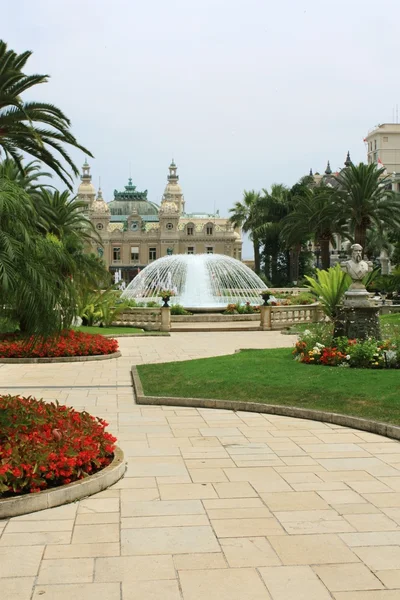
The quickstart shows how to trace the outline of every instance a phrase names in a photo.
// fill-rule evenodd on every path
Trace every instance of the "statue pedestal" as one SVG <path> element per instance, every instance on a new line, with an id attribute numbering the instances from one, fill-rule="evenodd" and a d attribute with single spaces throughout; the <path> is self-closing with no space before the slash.
<path id="1" fill-rule="evenodd" d="M 354 281 L 345 293 L 344 306 L 347 307 L 369 307 L 370 305 L 369 294 L 366 289 L 364 285 L 359 281 Z"/>
<path id="2" fill-rule="evenodd" d="M 379 307 L 369 306 L 343 306 L 344 324 L 344 331 L 346 336 L 350 339 L 366 339 L 370 337 L 377 339 L 381 338 L 380 324 L 379 319 Z"/>

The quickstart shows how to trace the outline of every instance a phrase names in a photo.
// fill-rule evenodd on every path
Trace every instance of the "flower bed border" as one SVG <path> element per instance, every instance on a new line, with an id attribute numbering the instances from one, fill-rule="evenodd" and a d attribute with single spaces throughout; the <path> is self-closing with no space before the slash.
<path id="1" fill-rule="evenodd" d="M 5 519 L 21 515 L 51 508 L 70 503 L 95 494 L 105 489 L 114 484 L 123 477 L 126 467 L 123 451 L 117 446 L 114 451 L 114 457 L 112 461 L 108 466 L 94 474 L 89 476 L 85 479 L 76 481 L 69 484 L 52 488 L 36 493 L 30 493 L 22 495 L 0 499 L 0 519 Z"/>
<path id="2" fill-rule="evenodd" d="M 365 431 L 400 441 L 400 426 L 365 419 L 348 415 L 282 405 L 276 405 L 242 401 L 183 397 L 149 396 L 144 395 L 142 384 L 136 366 L 131 366 L 131 373 L 136 403 L 140 405 L 159 405 L 219 409 L 272 414 L 323 422 Z M 236 354 L 242 350 L 236 350 Z"/>
<path id="3" fill-rule="evenodd" d="M 39 358 L 40 357 L 30 358 L 27 357 L 23 358 L 0 358 L 0 363 L 28 364 L 43 363 L 52 363 L 75 362 L 98 361 L 119 358 L 122 352 L 118 351 L 113 353 L 100 355 L 74 356 L 51 357 L 47 357 Z M 114 335 L 109 337 L 115 337 Z"/>

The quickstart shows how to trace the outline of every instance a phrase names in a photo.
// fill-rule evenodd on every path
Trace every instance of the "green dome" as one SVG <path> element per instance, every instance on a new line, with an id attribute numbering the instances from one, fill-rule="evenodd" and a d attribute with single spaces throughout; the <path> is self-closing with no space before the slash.
<path id="1" fill-rule="evenodd" d="M 128 183 L 124 191 L 114 190 L 114 200 L 109 203 L 108 205 L 111 215 L 129 216 L 135 211 L 141 216 L 158 216 L 158 206 L 147 199 L 147 190 L 140 192 L 136 190 L 136 186 L 132 185 L 132 180 L 130 177 Z"/>

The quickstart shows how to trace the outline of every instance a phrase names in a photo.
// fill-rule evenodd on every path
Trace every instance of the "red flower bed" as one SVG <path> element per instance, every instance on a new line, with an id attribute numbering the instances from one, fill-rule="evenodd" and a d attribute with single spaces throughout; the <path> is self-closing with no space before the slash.
<path id="1" fill-rule="evenodd" d="M 59 337 L 46 338 L 22 338 L 17 334 L 8 334 L 0 337 L 0 358 L 33 358 L 56 357 L 81 356 L 102 355 L 114 353 L 118 350 L 118 344 L 117 340 L 108 338 L 98 334 L 95 335 L 72 330 L 64 330 Z"/>
<path id="2" fill-rule="evenodd" d="M 78 412 L 71 408 L 61 405 L 34 399 L 15 396 L 0 396 L 0 496 L 4 497 L 38 491 L 70 483 L 90 475 L 107 466 L 112 461 L 116 438 L 104 430 L 108 425 L 104 420 L 94 417 L 86 412 Z"/>

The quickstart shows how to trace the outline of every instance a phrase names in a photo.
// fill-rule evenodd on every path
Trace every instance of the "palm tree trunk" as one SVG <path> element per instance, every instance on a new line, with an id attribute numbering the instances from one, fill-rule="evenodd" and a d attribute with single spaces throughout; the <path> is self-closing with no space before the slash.
<path id="1" fill-rule="evenodd" d="M 301 246 L 297 245 L 291 249 L 290 256 L 290 281 L 293 282 L 298 281 L 299 277 L 299 258 L 300 254 Z"/>
<path id="2" fill-rule="evenodd" d="M 321 266 L 323 270 L 325 270 L 329 269 L 330 265 L 330 250 L 329 239 L 322 239 L 318 242 L 320 243 L 321 251 Z"/>
<path id="3" fill-rule="evenodd" d="M 254 256 L 255 270 L 256 274 L 259 275 L 260 273 L 260 245 L 258 240 L 257 239 L 253 239 Z"/>
<path id="4" fill-rule="evenodd" d="M 278 284 L 277 283 L 278 275 L 278 258 L 277 253 L 274 253 L 271 257 L 271 280 L 274 285 Z"/>
<path id="5" fill-rule="evenodd" d="M 366 241 L 366 226 L 364 223 L 360 223 L 355 226 L 355 243 L 359 244 L 361 245 L 363 249 L 365 249 Z"/>

